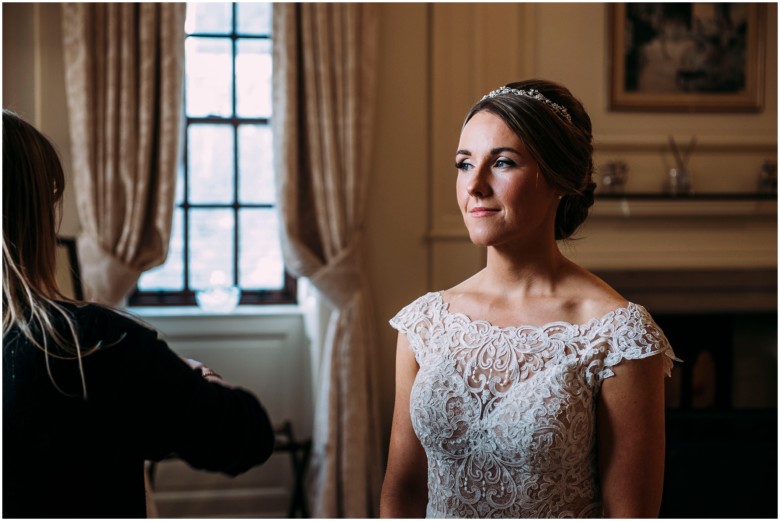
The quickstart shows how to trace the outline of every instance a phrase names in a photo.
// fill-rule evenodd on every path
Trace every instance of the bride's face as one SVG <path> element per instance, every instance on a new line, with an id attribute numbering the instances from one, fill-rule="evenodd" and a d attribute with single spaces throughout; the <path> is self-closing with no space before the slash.
<path id="1" fill-rule="evenodd" d="M 552 237 L 556 210 L 559 199 L 555 189 L 549 185 L 539 171 L 538 163 L 531 157 L 521 139 L 496 115 L 485 111 L 475 114 L 463 128 L 456 154 L 457 180 L 456 186 L 458 203 L 472 242 L 482 246 L 496 246 L 520 239 L 526 240 L 548 234 Z"/>

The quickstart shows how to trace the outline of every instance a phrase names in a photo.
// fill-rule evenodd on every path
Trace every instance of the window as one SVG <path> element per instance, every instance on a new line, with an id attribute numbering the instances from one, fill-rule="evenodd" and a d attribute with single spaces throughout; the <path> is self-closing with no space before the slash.
<path id="1" fill-rule="evenodd" d="M 234 285 L 241 289 L 241 304 L 295 302 L 295 280 L 285 273 L 278 236 L 274 186 L 271 125 L 272 50 L 271 45 L 271 3 L 188 3 L 186 20 L 183 155 L 178 174 L 173 223 L 168 257 L 165 264 L 142 274 L 130 305 L 195 305 L 195 291 L 213 286 Z"/>

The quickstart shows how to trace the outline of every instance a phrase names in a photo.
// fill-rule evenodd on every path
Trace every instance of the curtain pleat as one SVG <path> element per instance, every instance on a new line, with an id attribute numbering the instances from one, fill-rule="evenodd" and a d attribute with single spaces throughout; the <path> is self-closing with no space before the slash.
<path id="1" fill-rule="evenodd" d="M 369 172 L 375 98 L 378 8 L 370 4 L 284 4 L 274 5 L 274 94 L 273 121 L 277 199 L 280 211 L 282 247 L 287 268 L 298 276 L 307 277 L 334 306 L 321 354 L 320 381 L 316 399 L 311 474 L 312 513 L 314 517 L 371 517 L 377 514 L 382 467 L 375 363 L 377 358 L 370 290 L 362 255 L 362 236 Z"/>
<path id="2" fill-rule="evenodd" d="M 167 255 L 174 201 L 174 193 L 179 152 L 184 53 L 184 23 L 186 3 L 69 3 L 63 5 L 64 55 L 73 162 L 73 176 L 82 231 L 78 239 L 78 248 L 86 299 L 113 305 L 120 305 L 142 272 L 163 263 Z"/>

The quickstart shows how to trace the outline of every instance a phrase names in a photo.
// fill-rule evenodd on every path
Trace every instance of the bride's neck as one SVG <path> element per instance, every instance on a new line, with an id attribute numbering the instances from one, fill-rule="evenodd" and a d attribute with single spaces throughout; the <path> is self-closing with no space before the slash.
<path id="1" fill-rule="evenodd" d="M 561 253 L 554 240 L 545 243 L 527 243 L 501 247 L 489 247 L 487 254 L 487 264 L 483 274 L 483 281 L 496 291 L 501 293 L 518 292 L 526 294 L 551 294 L 560 278 L 563 269 L 570 263 Z"/>

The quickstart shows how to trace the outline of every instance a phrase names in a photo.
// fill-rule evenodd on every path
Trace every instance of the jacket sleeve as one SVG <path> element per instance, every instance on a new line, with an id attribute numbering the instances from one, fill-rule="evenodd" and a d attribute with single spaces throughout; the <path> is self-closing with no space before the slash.
<path id="1" fill-rule="evenodd" d="M 134 450 L 145 459 L 158 460 L 170 455 L 176 455 L 198 469 L 222 472 L 234 476 L 268 460 L 274 448 L 274 433 L 267 413 L 256 397 L 248 391 L 240 388 L 228 388 L 205 380 L 198 370 L 194 370 L 168 347 L 155 332 L 137 324 L 127 326 L 119 342 L 105 346 L 83 359 L 90 406 L 101 409 L 107 419 L 106 428 L 119 430 L 121 439 L 128 440 L 129 450 Z"/>

